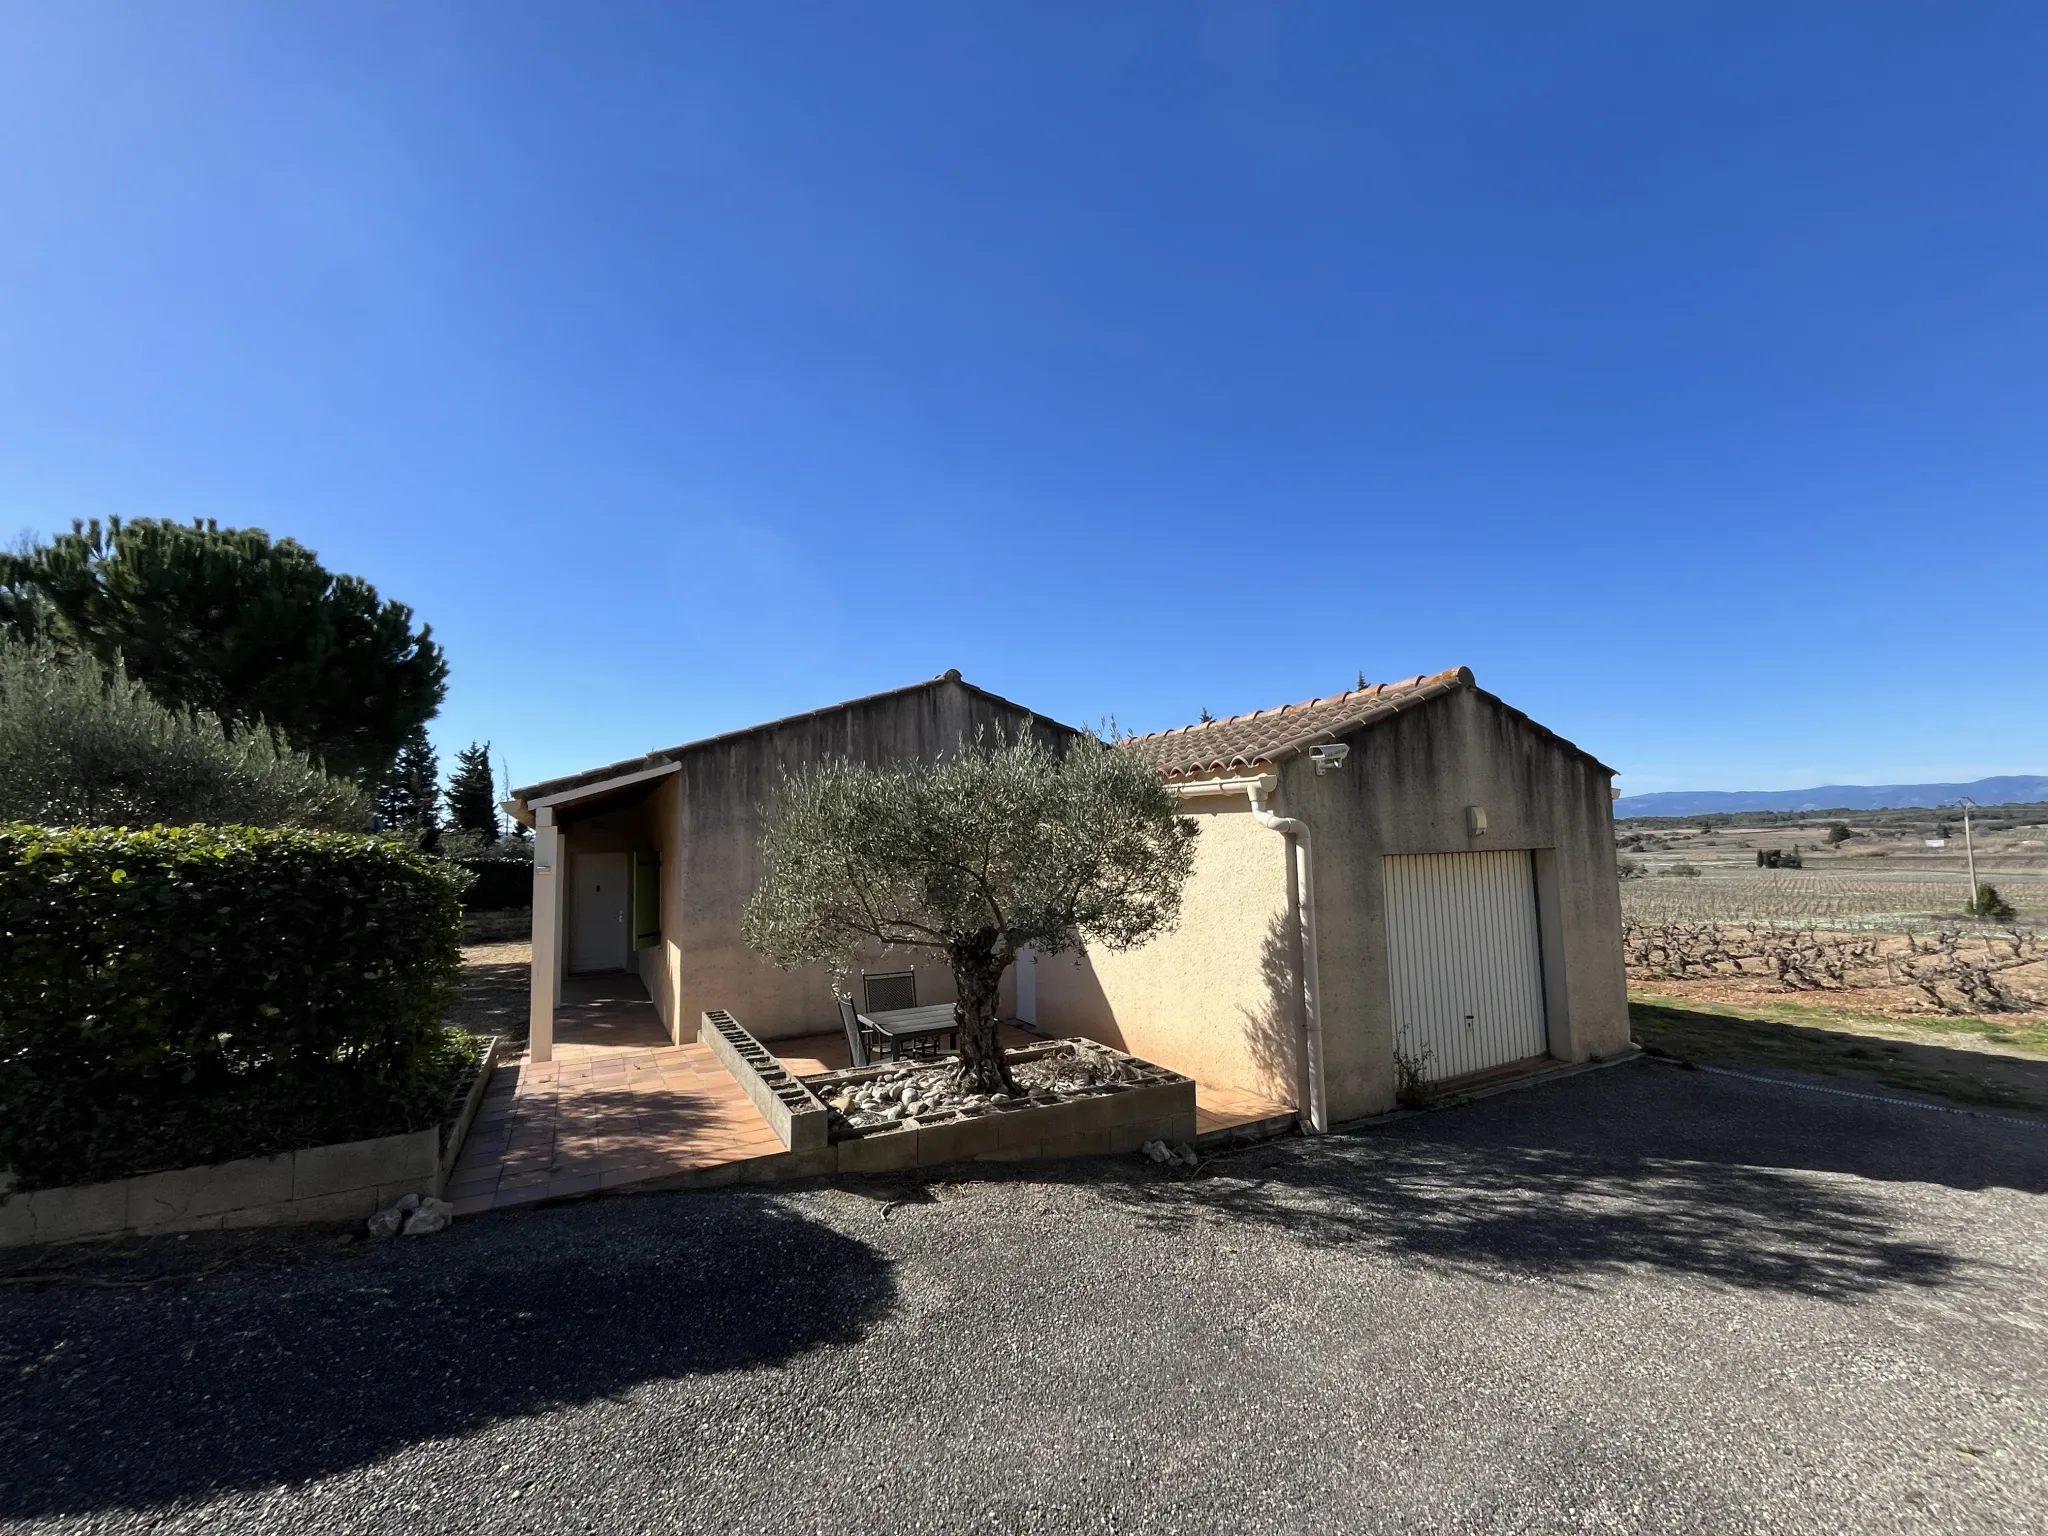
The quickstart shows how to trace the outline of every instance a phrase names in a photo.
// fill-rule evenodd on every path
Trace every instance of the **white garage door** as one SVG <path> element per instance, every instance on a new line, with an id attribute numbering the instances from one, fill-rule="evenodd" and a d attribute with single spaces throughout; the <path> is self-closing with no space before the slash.
<path id="1" fill-rule="evenodd" d="M 1532 858 L 1527 851 L 1488 852 L 1386 857 L 1385 869 L 1393 1015 L 1397 1048 L 1420 1065 L 1424 1079 L 1437 1082 L 1546 1053 L 1547 1046 L 1540 949 Z"/>

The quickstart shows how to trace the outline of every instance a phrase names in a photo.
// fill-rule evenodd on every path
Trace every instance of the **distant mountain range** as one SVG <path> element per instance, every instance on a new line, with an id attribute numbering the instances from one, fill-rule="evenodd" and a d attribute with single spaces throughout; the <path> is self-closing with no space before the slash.
<path id="1" fill-rule="evenodd" d="M 1788 791 L 1683 791 L 1624 796 L 1613 803 L 1615 817 L 1671 817 L 1746 811 L 1874 810 L 1939 806 L 1965 797 L 1983 805 L 2048 801 L 2048 776 L 2018 776 L 1989 777 L 1970 783 L 1865 786 L 1835 785 Z"/>

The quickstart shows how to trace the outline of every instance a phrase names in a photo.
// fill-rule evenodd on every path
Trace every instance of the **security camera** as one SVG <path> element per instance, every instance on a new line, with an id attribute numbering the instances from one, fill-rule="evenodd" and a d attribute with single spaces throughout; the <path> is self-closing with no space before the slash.
<path id="1" fill-rule="evenodd" d="M 1333 769 L 1341 769 L 1351 749 L 1346 743 L 1331 743 L 1311 747 L 1309 755 L 1319 776 Z"/>

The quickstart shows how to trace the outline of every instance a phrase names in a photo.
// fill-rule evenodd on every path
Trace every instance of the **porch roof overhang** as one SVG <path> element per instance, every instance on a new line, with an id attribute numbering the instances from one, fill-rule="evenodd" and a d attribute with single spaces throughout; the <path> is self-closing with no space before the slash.
<path id="1" fill-rule="evenodd" d="M 529 800 L 514 797 L 501 802 L 499 807 L 514 819 L 531 828 L 552 823 L 558 810 L 608 798 L 680 772 L 680 763 L 666 762 L 652 767 L 588 782 Z"/>

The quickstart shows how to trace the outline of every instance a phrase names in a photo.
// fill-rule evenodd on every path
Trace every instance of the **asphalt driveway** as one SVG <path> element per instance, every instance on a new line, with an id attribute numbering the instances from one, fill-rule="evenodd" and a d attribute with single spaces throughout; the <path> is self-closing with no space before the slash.
<path id="1" fill-rule="evenodd" d="M 476 1219 L 434 1239 L 341 1250 L 311 1244 L 191 1279 L 141 1284 L 154 1270 L 100 1267 L 59 1285 L 0 1287 L 0 1531 L 565 1532 L 2026 1531 L 2048 1527 L 2048 1129 L 1834 1098 L 1641 1063 L 1325 1141 L 1261 1147 L 1184 1178 L 1130 1160 L 833 1188 L 624 1198 Z M 205 1267 L 197 1240 L 162 1262 Z"/>

